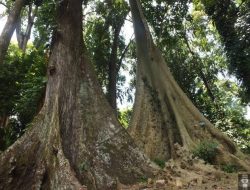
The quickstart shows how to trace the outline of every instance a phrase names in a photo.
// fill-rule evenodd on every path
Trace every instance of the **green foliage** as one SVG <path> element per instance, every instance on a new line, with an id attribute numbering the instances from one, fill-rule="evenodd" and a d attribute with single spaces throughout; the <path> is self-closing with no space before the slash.
<path id="1" fill-rule="evenodd" d="M 21 84 L 20 97 L 16 103 L 16 113 L 18 116 L 19 121 L 24 125 L 30 123 L 39 110 L 39 107 L 43 106 L 42 105 L 45 91 L 45 87 L 47 80 L 45 75 L 46 75 L 46 61 L 44 54 L 34 49 L 32 49 L 26 56 L 25 62 L 27 62 L 31 63 L 31 65 L 25 76 L 23 81 Z"/>
<path id="2" fill-rule="evenodd" d="M 51 40 L 53 31 L 56 29 L 55 16 L 55 12 L 56 7 L 55 2 L 54 2 L 50 0 L 43 0 L 42 4 L 39 8 L 38 10 L 36 22 L 34 24 L 34 28 L 35 32 L 33 33 L 34 37 L 34 41 L 33 43 L 36 48 L 44 50 L 44 49 L 48 48 L 49 45 Z"/>
<path id="3" fill-rule="evenodd" d="M 250 47 L 250 40 L 249 23 L 250 13 L 249 15 L 250 7 L 248 1 L 242 2 L 239 7 L 234 1 L 224 0 L 219 1 L 207 0 L 202 1 L 204 4 L 206 13 L 212 18 L 217 29 L 225 46 L 226 53 L 229 61 L 229 70 L 236 75 L 238 79 L 242 81 L 241 85 L 244 90 L 241 97 L 244 101 L 249 102 L 250 100 L 250 77 L 249 79 L 250 71 L 250 64 L 249 66 L 250 58 L 250 53 L 249 55 Z"/>
<path id="4" fill-rule="evenodd" d="M 143 177 L 139 178 L 139 182 L 142 183 L 146 183 L 148 180 L 149 179 L 145 176 L 141 176 Z"/>
<path id="5" fill-rule="evenodd" d="M 80 172 L 85 172 L 89 170 L 90 168 L 89 164 L 85 162 L 84 162 L 80 164 L 79 167 Z"/>
<path id="6" fill-rule="evenodd" d="M 222 165 L 221 168 L 222 171 L 229 173 L 234 173 L 238 171 L 238 167 L 236 165 L 230 164 L 225 164 L 227 165 Z"/>
<path id="7" fill-rule="evenodd" d="M 165 161 L 160 159 L 157 159 L 157 158 L 153 160 L 154 162 L 155 163 L 161 168 L 163 169 L 165 166 Z"/>
<path id="8" fill-rule="evenodd" d="M 0 111 L 0 116 L 9 115 L 14 114 L 15 113 L 14 109 L 16 102 L 20 97 L 21 84 L 23 80 L 28 69 L 29 65 L 25 64 L 22 64 L 21 59 L 23 59 L 21 52 L 15 45 L 10 45 L 8 54 L 3 64 L 0 65 L 0 106 L 1 104 Z"/>
<path id="9" fill-rule="evenodd" d="M 4 128 L 0 128 L 0 151 L 4 151 L 5 150 L 16 141 L 16 139 L 22 135 L 22 129 L 19 122 L 15 119 L 17 118 L 10 118 L 9 120 L 9 124 Z"/>
<path id="10" fill-rule="evenodd" d="M 110 1 L 96 1 L 91 4 L 91 11 L 96 13 L 92 15 L 90 13 L 85 20 L 84 36 L 86 36 L 85 42 L 88 49 L 92 58 L 99 82 L 104 90 L 105 93 L 107 93 L 109 81 L 109 65 L 111 61 L 111 56 L 113 45 L 114 37 L 116 32 L 120 30 L 124 23 L 126 17 L 129 11 L 128 4 L 123 0 L 114 0 Z M 114 58 L 117 64 L 117 86 L 123 84 L 124 80 L 124 76 L 120 75 L 119 70 L 121 68 L 121 64 L 120 59 L 124 51 L 125 47 L 125 41 L 123 37 L 119 35 L 117 51 L 117 57 Z M 117 89 L 117 97 L 122 97 L 122 88 Z"/>
<path id="11" fill-rule="evenodd" d="M 206 9 L 207 12 L 212 13 L 214 10 L 215 12 L 216 1 L 214 0 L 201 0 L 201 2 L 205 5 Z"/>
<path id="12" fill-rule="evenodd" d="M 118 119 L 121 124 L 124 128 L 128 128 L 130 119 L 131 119 L 132 113 L 132 109 L 125 109 L 127 110 L 122 110 L 118 112 Z"/>
<path id="13" fill-rule="evenodd" d="M 1 148 L 3 150 L 13 143 L 22 133 L 28 123 L 32 121 L 33 118 L 37 112 L 43 96 L 46 81 L 45 77 L 46 71 L 46 62 L 45 57 L 43 52 L 37 50 L 32 47 L 28 47 L 26 54 L 22 55 L 21 51 L 19 49 L 16 45 L 11 45 L 9 49 L 8 54 L 4 62 L 0 67 L 0 117 L 6 117 L 10 119 L 8 126 L 1 130 L 0 134 L 0 138 L 3 142 Z"/>
<path id="14" fill-rule="evenodd" d="M 204 160 L 205 162 L 213 164 L 211 163 L 213 163 L 215 158 L 217 154 L 217 148 L 218 144 L 216 142 L 212 141 L 207 141 L 207 140 L 202 142 L 193 150 L 193 154 L 194 156 Z"/>

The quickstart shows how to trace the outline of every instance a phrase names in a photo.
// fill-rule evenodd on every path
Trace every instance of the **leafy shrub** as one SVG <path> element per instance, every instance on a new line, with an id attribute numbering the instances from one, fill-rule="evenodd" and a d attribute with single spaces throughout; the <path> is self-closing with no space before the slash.
<path id="1" fill-rule="evenodd" d="M 26 54 L 24 55 L 16 45 L 10 45 L 7 56 L 6 57 L 4 63 L 0 65 L 0 117 L 8 117 L 10 121 L 6 129 L 0 129 L 0 150 L 4 150 L 13 143 L 22 135 L 24 131 L 23 131 L 32 120 L 37 113 L 40 107 L 42 106 L 45 89 L 46 81 L 46 72 L 47 58 L 43 51 L 39 51 L 32 47 L 28 47 Z"/>
<path id="2" fill-rule="evenodd" d="M 159 167 L 163 169 L 165 166 L 165 161 L 160 159 L 156 159 L 158 158 L 154 159 L 154 161 Z"/>
<path id="3" fill-rule="evenodd" d="M 124 128 L 128 128 L 130 119 L 131 119 L 132 113 L 132 109 L 125 109 L 127 110 L 122 110 L 118 112 L 118 119 L 121 124 Z"/>
<path id="4" fill-rule="evenodd" d="M 85 172 L 89 170 L 90 167 L 88 163 L 86 162 L 84 162 L 80 164 L 79 167 L 80 172 L 84 172 L 85 170 Z"/>
<path id="5" fill-rule="evenodd" d="M 148 181 L 148 178 L 145 176 L 141 176 L 143 177 L 139 178 L 139 182 L 142 183 L 144 183 Z"/>
<path id="6" fill-rule="evenodd" d="M 221 168 L 224 172 L 231 173 L 237 172 L 238 171 L 238 167 L 232 164 L 225 164 L 227 165 L 222 165 Z"/>
<path id="7" fill-rule="evenodd" d="M 194 156 L 204 160 L 207 163 L 211 163 L 211 164 L 213 163 L 215 158 L 217 154 L 217 148 L 218 144 L 216 142 L 212 141 L 205 141 L 201 142 L 193 151 L 193 154 Z"/>
<path id="8" fill-rule="evenodd" d="M 6 150 L 9 146 L 15 142 L 18 137 L 22 134 L 21 128 L 18 121 L 14 118 L 10 118 L 7 126 L 3 128 L 0 128 L 0 151 L 2 151 Z"/>

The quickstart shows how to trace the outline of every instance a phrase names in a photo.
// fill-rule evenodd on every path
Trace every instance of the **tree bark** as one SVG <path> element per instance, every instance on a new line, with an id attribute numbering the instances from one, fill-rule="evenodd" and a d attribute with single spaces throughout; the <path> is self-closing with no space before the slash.
<path id="1" fill-rule="evenodd" d="M 48 79 L 45 102 L 43 108 L 34 120 L 31 128 L 15 143 L 6 151 L 0 155 L 0 189 L 16 189 L 20 190 L 25 189 L 84 189 L 85 185 L 90 189 L 116 189 L 116 185 L 117 181 L 126 184 L 132 183 L 143 177 L 147 177 L 152 175 L 152 168 L 149 161 L 139 150 L 124 128 L 120 125 L 115 116 L 101 89 L 93 72 L 93 69 L 86 56 L 86 49 L 84 48 L 82 32 L 82 0 L 65 0 L 58 3 L 57 26 L 54 37 L 54 42 L 48 68 Z"/>
<path id="2" fill-rule="evenodd" d="M 16 28 L 17 23 L 21 13 L 22 8 L 24 7 L 25 1 L 26 0 L 16 0 L 14 3 L 12 10 L 11 10 L 6 23 L 0 37 L 0 64 L 2 64 L 6 55 L 10 41 L 14 31 Z"/>
<path id="3" fill-rule="evenodd" d="M 30 39 L 31 31 L 34 24 L 34 21 L 37 14 L 38 8 L 38 6 L 35 6 L 34 10 L 32 12 L 32 5 L 29 5 L 28 17 L 28 21 L 25 32 L 22 31 L 21 26 L 21 18 L 18 19 L 18 21 L 16 29 L 16 34 L 19 48 L 25 53 L 29 39 Z"/>
<path id="4" fill-rule="evenodd" d="M 9 117 L 5 115 L 1 116 L 0 117 L 0 128 L 5 128 L 7 126 L 9 121 Z"/>
<path id="5" fill-rule="evenodd" d="M 118 76 L 117 69 L 117 59 L 118 61 L 117 54 L 119 40 L 119 36 L 122 25 L 118 25 L 114 30 L 114 37 L 111 52 L 109 62 L 108 87 L 108 100 L 110 104 L 113 109 L 115 114 L 117 115 L 117 91 L 116 85 L 117 81 L 117 74 Z"/>
<path id="6" fill-rule="evenodd" d="M 176 142 L 188 150 L 192 151 L 202 140 L 214 140 L 219 143 L 218 150 L 218 155 L 214 163 L 223 164 L 229 163 L 237 165 L 243 169 L 250 170 L 249 163 L 246 159 L 246 156 L 242 154 L 230 139 L 212 125 L 198 110 L 192 103 L 178 85 L 174 79 L 161 53 L 154 44 L 152 39 L 145 19 L 143 15 L 141 6 L 138 0 L 129 0 L 130 3 L 134 26 L 137 48 L 137 57 L 138 63 L 137 67 L 136 90 L 134 109 L 131 124 L 129 131 L 137 144 L 151 159 L 161 159 L 166 160 L 176 157 L 174 146 Z M 201 122 L 205 124 L 200 125 Z"/>

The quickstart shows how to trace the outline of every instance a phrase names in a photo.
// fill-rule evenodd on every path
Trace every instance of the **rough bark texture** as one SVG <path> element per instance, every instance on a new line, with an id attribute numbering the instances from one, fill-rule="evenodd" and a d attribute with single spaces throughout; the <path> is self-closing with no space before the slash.
<path id="1" fill-rule="evenodd" d="M 20 14 L 25 2 L 25 0 L 16 0 L 14 3 L 12 10 L 11 10 L 6 23 L 0 37 L 0 64 L 3 63 L 5 56 L 7 52 L 10 41 L 14 31 L 16 28 L 17 23 L 20 16 Z"/>
<path id="2" fill-rule="evenodd" d="M 137 59 L 138 57 L 136 95 L 135 100 L 134 111 L 129 131 L 131 135 L 135 140 L 138 146 L 152 159 L 161 159 L 166 160 L 171 158 L 175 158 L 176 154 L 174 150 L 174 144 L 178 143 L 188 150 L 193 150 L 200 141 L 212 139 L 218 141 L 219 145 L 217 158 L 215 162 L 219 164 L 231 163 L 239 166 L 243 169 L 250 170 L 249 163 L 246 159 L 246 156 L 241 153 L 230 139 L 212 125 L 197 109 L 188 98 L 175 81 L 160 52 L 153 42 L 146 22 L 140 6 L 139 0 L 130 0 L 130 4 L 131 8 L 134 25 L 137 47 Z"/>
<path id="3" fill-rule="evenodd" d="M 84 52 L 81 21 L 82 17 L 82 11 L 81 0 L 63 0 L 58 6 L 57 25 L 57 29 L 54 36 L 55 40 L 50 58 L 48 72 L 49 77 L 46 92 L 45 103 L 41 111 L 33 122 L 32 127 L 13 145 L 6 151 L 0 155 L 0 189 L 9 190 L 17 189 L 19 190 L 26 189 L 79 189 L 87 185 L 89 190 L 94 189 L 116 189 L 116 185 L 118 181 L 125 184 L 134 182 L 140 178 L 152 175 L 152 168 L 149 161 L 139 150 L 127 132 L 120 126 L 103 94 L 93 73 L 93 70 L 88 62 Z"/>

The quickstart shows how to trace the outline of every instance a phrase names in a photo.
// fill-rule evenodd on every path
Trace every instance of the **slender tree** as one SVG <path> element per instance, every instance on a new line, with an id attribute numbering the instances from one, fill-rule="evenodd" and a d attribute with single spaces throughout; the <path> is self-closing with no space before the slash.
<path id="1" fill-rule="evenodd" d="M 21 12 L 21 11 L 25 4 L 25 0 L 16 0 L 14 3 L 12 8 L 10 12 L 6 23 L 0 37 L 0 64 L 2 64 L 6 55 L 10 41 L 14 31 L 16 28 Z"/>
<path id="2" fill-rule="evenodd" d="M 19 48 L 24 52 L 26 51 L 27 45 L 31 35 L 31 31 L 34 24 L 35 19 L 38 11 L 38 6 L 35 6 L 34 11 L 31 3 L 28 8 L 28 15 L 27 24 L 26 28 L 24 32 L 22 30 L 21 23 L 22 25 L 21 18 L 19 18 L 19 20 L 17 24 L 16 30 L 16 34 Z"/>
<path id="3" fill-rule="evenodd" d="M 96 70 L 99 77 L 100 84 L 107 90 L 107 98 L 113 109 L 117 115 L 117 98 L 119 97 L 120 93 L 119 89 L 117 89 L 117 84 L 119 81 L 119 72 L 121 63 L 124 57 L 123 53 L 125 52 L 125 46 L 123 38 L 120 33 L 126 17 L 129 11 L 128 4 L 124 0 L 120 1 L 113 0 L 109 0 L 104 2 L 95 1 L 95 8 L 96 14 L 101 18 L 97 19 L 95 15 L 91 18 L 92 22 L 86 21 L 86 33 L 92 32 L 92 35 L 87 39 L 87 47 L 91 50 L 95 64 Z"/>
<path id="4" fill-rule="evenodd" d="M 118 76 L 117 67 L 118 58 L 117 54 L 119 42 L 119 36 L 123 23 L 120 23 L 114 30 L 114 35 L 109 62 L 109 66 L 108 81 L 108 90 L 107 88 L 108 94 L 108 100 L 115 113 L 117 114 L 117 86 L 116 88 L 117 80 L 117 74 Z"/>
<path id="5" fill-rule="evenodd" d="M 129 0 L 130 3 L 134 26 L 137 48 L 137 57 L 138 63 L 137 67 L 136 90 L 136 94 L 134 107 L 134 111 L 129 132 L 141 149 L 152 159 L 162 159 L 167 160 L 176 156 L 174 144 L 178 143 L 188 150 L 192 150 L 204 139 L 212 139 L 218 141 L 218 155 L 215 162 L 219 164 L 232 163 L 250 171 L 248 161 L 243 161 L 245 157 L 232 142 L 230 139 L 212 125 L 198 110 L 192 103 L 178 85 L 174 79 L 159 50 L 154 44 L 152 39 L 145 19 L 142 10 L 139 0 Z"/>
<path id="6" fill-rule="evenodd" d="M 132 183 L 145 176 L 150 176 L 152 169 L 148 160 L 138 149 L 129 135 L 116 119 L 111 108 L 103 94 L 91 67 L 87 59 L 83 42 L 82 29 L 82 0 L 66 0 L 57 2 L 57 27 L 54 33 L 54 42 L 48 68 L 48 79 L 45 102 L 43 108 L 33 122 L 32 127 L 13 145 L 6 151 L 0 155 L 0 189 L 84 189 L 83 184 L 87 185 L 88 189 L 116 189 L 117 180 L 123 183 Z"/>

